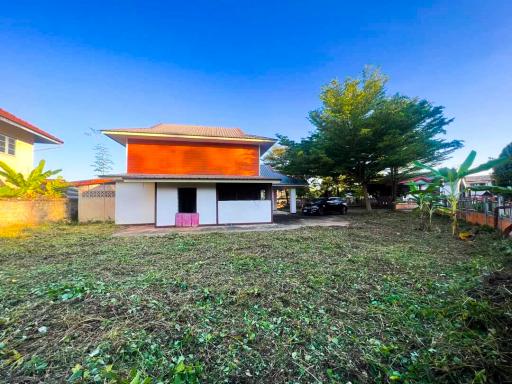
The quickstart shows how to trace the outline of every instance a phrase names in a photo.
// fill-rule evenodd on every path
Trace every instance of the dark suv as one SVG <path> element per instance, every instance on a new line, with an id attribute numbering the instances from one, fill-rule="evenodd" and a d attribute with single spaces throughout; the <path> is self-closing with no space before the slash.
<path id="1" fill-rule="evenodd" d="M 330 197 L 328 198 L 319 198 L 305 204 L 302 209 L 302 213 L 305 215 L 314 215 L 312 214 L 322 215 L 330 213 L 347 214 L 347 205 L 345 200 L 339 197 Z"/>

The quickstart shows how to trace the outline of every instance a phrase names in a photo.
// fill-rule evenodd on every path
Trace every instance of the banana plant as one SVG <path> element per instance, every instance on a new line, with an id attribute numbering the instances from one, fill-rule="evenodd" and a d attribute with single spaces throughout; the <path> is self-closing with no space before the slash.
<path id="1" fill-rule="evenodd" d="M 419 212 L 421 227 L 425 229 L 432 229 L 432 218 L 434 213 L 440 208 L 442 208 L 441 200 L 439 195 L 440 181 L 439 179 L 434 179 L 431 183 L 427 184 L 426 188 L 422 189 L 413 182 L 408 183 L 409 191 L 417 205 L 416 211 Z M 428 218 L 428 225 L 425 224 L 425 214 Z"/>
<path id="2" fill-rule="evenodd" d="M 414 161 L 414 165 L 423 169 L 429 170 L 434 177 L 442 181 L 447 188 L 446 195 L 447 203 L 447 207 L 439 208 L 439 211 L 443 212 L 451 217 L 452 234 L 455 236 L 458 230 L 458 222 L 457 218 L 458 204 L 461 192 L 463 178 L 469 175 L 488 170 L 509 160 L 508 157 L 504 157 L 488 161 L 478 166 L 471 168 L 476 157 L 476 152 L 473 149 L 458 169 L 454 168 L 442 168 L 436 169 L 428 165 L 418 161 Z"/>
<path id="3" fill-rule="evenodd" d="M 0 186 L 0 197 L 23 197 L 32 198 L 38 195 L 45 195 L 46 193 L 45 185 L 48 178 L 61 172 L 61 170 L 50 170 L 44 171 L 45 161 L 41 160 L 37 167 L 32 170 L 29 175 L 25 177 L 24 175 L 16 171 L 5 163 L 0 160 L 0 175 L 3 179 L 3 186 Z M 54 189 L 52 184 L 52 193 L 55 193 Z"/>

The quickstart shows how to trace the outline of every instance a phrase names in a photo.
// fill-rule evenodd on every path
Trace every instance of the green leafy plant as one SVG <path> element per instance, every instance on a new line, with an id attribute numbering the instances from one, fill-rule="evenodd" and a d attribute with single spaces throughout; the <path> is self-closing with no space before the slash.
<path id="1" fill-rule="evenodd" d="M 429 230 L 432 228 L 432 218 L 435 212 L 442 207 L 442 202 L 439 194 L 440 180 L 435 178 L 432 183 L 428 184 L 425 189 L 421 189 L 418 185 L 413 182 L 408 183 L 409 191 L 412 196 L 412 198 L 418 206 L 415 211 L 419 213 L 421 228 Z"/>
<path id="2" fill-rule="evenodd" d="M 508 161 L 508 158 L 502 158 L 491 160 L 471 169 L 477 153 L 473 149 L 458 169 L 454 168 L 442 168 L 436 169 L 428 165 L 418 161 L 413 162 L 418 167 L 424 169 L 429 170 L 434 177 L 442 182 L 447 187 L 446 192 L 447 207 L 440 207 L 438 210 L 450 216 L 452 224 L 452 235 L 456 235 L 458 228 L 458 222 L 457 218 L 458 204 L 461 192 L 463 178 L 469 175 L 488 170 L 504 162 Z"/>
<path id="3" fill-rule="evenodd" d="M 55 197 L 60 197 L 67 186 L 66 182 L 60 177 L 53 180 L 47 180 L 52 176 L 57 175 L 62 170 L 44 170 L 45 161 L 41 160 L 37 166 L 26 176 L 16 171 L 5 163 L 0 160 L 0 175 L 4 180 L 4 185 L 0 187 L 0 197 L 19 197 L 34 198 L 38 196 Z"/>

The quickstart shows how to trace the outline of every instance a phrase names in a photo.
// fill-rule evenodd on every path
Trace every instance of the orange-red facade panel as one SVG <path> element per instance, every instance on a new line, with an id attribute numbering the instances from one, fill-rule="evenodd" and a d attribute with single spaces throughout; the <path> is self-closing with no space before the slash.
<path id="1" fill-rule="evenodd" d="M 254 145 L 214 143 L 171 142 L 154 140 L 130 140 L 128 144 L 127 163 L 127 173 L 154 174 L 203 175 L 259 176 L 259 147 Z"/>

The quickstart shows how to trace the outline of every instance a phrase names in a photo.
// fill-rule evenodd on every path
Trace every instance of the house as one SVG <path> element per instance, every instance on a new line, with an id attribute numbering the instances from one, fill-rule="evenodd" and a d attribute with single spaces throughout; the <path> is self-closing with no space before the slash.
<path id="1" fill-rule="evenodd" d="M 492 196 L 492 193 L 488 191 L 476 191 L 472 190 L 473 187 L 492 186 L 493 182 L 492 175 L 490 174 L 485 174 L 481 175 L 470 175 L 463 178 L 461 184 L 461 190 L 464 191 L 463 195 L 467 197 L 479 198 L 483 198 Z"/>
<path id="2" fill-rule="evenodd" d="M 283 175 L 263 172 L 260 157 L 277 141 L 271 138 L 247 134 L 238 128 L 231 128 L 166 124 L 159 124 L 149 128 L 128 128 L 104 130 L 103 133 L 126 148 L 126 173 L 106 176 L 115 180 L 115 223 L 120 224 L 153 224 L 157 226 L 194 225 L 215 225 L 261 223 L 272 223 L 273 201 L 272 187 L 279 184 Z M 289 193 L 295 197 L 295 188 L 291 188 Z"/>
<path id="3" fill-rule="evenodd" d="M 471 175 L 464 177 L 462 181 L 464 188 L 470 188 L 476 186 L 489 186 L 493 185 L 493 181 L 492 176 L 491 174 L 487 174 L 483 175 Z"/>
<path id="4" fill-rule="evenodd" d="M 0 160 L 18 172 L 26 175 L 33 169 L 34 155 L 34 144 L 38 143 L 51 144 L 62 144 L 63 141 L 54 136 L 31 124 L 0 108 Z"/>

